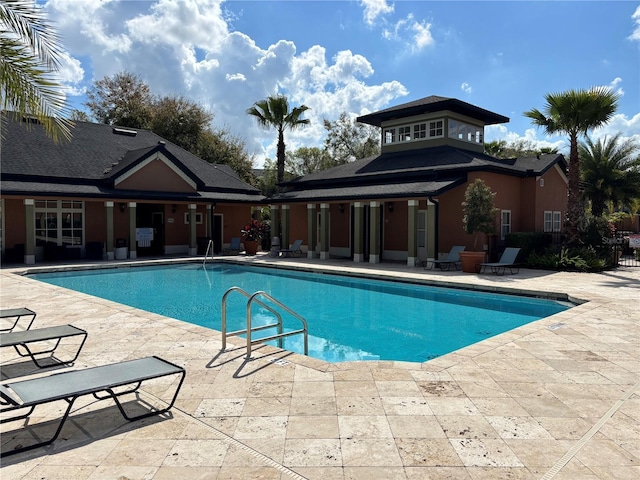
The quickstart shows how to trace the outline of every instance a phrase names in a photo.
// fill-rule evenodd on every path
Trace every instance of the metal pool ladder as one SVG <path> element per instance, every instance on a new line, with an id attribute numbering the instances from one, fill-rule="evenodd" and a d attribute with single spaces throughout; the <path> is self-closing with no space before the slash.
<path id="1" fill-rule="evenodd" d="M 204 256 L 202 265 L 204 270 L 207 258 L 210 254 L 211 259 L 213 260 L 214 251 L 214 247 L 213 240 L 209 240 L 206 251 Z"/>
<path id="2" fill-rule="evenodd" d="M 272 340 L 278 340 L 278 347 L 283 348 L 282 338 L 303 333 L 304 343 L 304 354 L 308 356 L 308 326 L 306 320 L 301 316 L 265 292 L 260 290 L 251 295 L 240 287 L 235 286 L 228 289 L 222 297 L 222 351 L 226 350 L 227 337 L 235 336 L 246 334 L 246 347 L 247 351 L 246 358 L 250 359 L 252 351 L 252 345 L 266 342 Z M 246 329 L 231 332 L 227 332 L 226 298 L 234 291 L 239 293 L 248 298 L 246 309 Z M 277 319 L 276 323 L 261 326 L 253 327 L 251 309 L 254 302 L 275 315 Z M 272 307 L 259 300 L 259 297 L 269 301 L 282 309 L 299 320 L 302 324 L 302 328 L 288 332 L 284 332 L 282 318 L 281 314 Z M 258 331 L 267 329 L 276 327 L 278 333 L 270 336 L 252 340 L 252 334 Z"/>

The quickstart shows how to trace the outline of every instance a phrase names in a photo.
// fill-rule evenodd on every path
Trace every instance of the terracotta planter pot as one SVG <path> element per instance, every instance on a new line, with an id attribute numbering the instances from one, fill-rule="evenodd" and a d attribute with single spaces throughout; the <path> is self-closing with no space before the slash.
<path id="1" fill-rule="evenodd" d="M 260 242 L 256 241 L 246 240 L 243 241 L 244 245 L 246 254 L 249 255 L 255 255 L 257 252 Z"/>
<path id="2" fill-rule="evenodd" d="M 479 273 L 481 268 L 481 263 L 485 262 L 485 253 L 478 251 L 461 251 L 459 254 L 461 263 L 462 271 L 468 273 Z"/>

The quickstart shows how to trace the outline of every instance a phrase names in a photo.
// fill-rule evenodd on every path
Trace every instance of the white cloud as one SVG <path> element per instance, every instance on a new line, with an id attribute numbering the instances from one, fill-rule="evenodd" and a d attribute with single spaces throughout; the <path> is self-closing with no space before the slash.
<path id="1" fill-rule="evenodd" d="M 472 91 L 473 90 L 471 86 L 468 82 L 463 82 L 460 87 L 462 91 L 468 94 L 470 94 Z"/>
<path id="2" fill-rule="evenodd" d="M 409 14 L 406 18 L 399 20 L 393 25 L 391 29 L 385 28 L 382 33 L 384 39 L 404 42 L 412 53 L 417 53 L 434 44 L 434 40 L 431 31 L 431 24 L 424 21 L 416 21 L 413 14 Z"/>
<path id="3" fill-rule="evenodd" d="M 154 3 L 83 0 L 49 0 L 47 6 L 50 16 L 57 24 L 69 54 L 62 74 L 69 95 L 79 95 L 96 80 L 124 71 L 139 75 L 155 95 L 184 95 L 209 109 L 214 115 L 214 126 L 224 128 L 246 141 L 247 150 L 255 155 L 259 165 L 266 158 L 275 158 L 277 138 L 274 131 L 261 129 L 245 112 L 254 102 L 276 93 L 286 94 L 292 106 L 306 105 L 311 108 L 304 116 L 312 121 L 309 126 L 286 134 L 287 149 L 293 149 L 303 146 L 321 146 L 325 135 L 322 119 L 336 119 L 343 112 L 362 114 L 383 108 L 398 98 L 408 94 L 407 89 L 397 80 L 368 85 L 365 81 L 373 76 L 374 70 L 369 59 L 345 49 L 327 60 L 325 47 L 316 45 L 298 53 L 294 42 L 284 39 L 262 47 L 242 31 L 230 31 L 221 0 L 160 0 Z M 380 15 L 392 12 L 394 7 L 383 2 L 362 2 L 369 8 L 373 19 Z"/>
<path id="4" fill-rule="evenodd" d="M 364 16 L 365 22 L 369 25 L 373 25 L 379 17 L 392 13 L 394 10 L 394 4 L 389 5 L 386 0 L 361 0 L 361 4 L 364 8 Z"/>
<path id="5" fill-rule="evenodd" d="M 637 7 L 633 15 L 632 14 L 632 18 L 635 22 L 635 28 L 633 32 L 628 38 L 629 40 L 636 41 L 640 41 L 640 6 L 638 7 Z"/>

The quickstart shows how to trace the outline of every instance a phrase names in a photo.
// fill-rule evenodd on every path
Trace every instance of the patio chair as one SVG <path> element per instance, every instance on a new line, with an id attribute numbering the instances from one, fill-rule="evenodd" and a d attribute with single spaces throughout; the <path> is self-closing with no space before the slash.
<path id="1" fill-rule="evenodd" d="M 503 275 L 508 267 L 511 274 L 517 274 L 519 271 L 519 265 L 515 263 L 518 255 L 521 249 L 513 247 L 506 247 L 498 262 L 482 263 L 480 273 L 483 273 L 488 266 L 495 275 Z"/>
<path id="2" fill-rule="evenodd" d="M 436 266 L 442 270 L 449 270 L 453 264 L 457 271 L 458 267 L 460 260 L 459 252 L 465 250 L 466 246 L 453 246 L 450 251 L 444 259 L 438 260 L 429 260 L 423 261 L 423 266 L 425 270 L 430 269 Z"/>
<path id="3" fill-rule="evenodd" d="M 24 307 L 22 308 L 0 309 L 0 319 L 2 322 L 2 327 L 0 327 L 0 332 L 10 332 L 15 328 L 22 317 L 30 317 L 29 323 L 26 328 L 27 331 L 31 326 L 36 317 L 36 312 Z M 10 327 L 6 327 L 6 325 L 10 324 L 12 325 Z"/>
<path id="4" fill-rule="evenodd" d="M 223 254 L 228 255 L 235 254 L 239 254 L 241 250 L 241 238 L 239 237 L 232 237 L 230 242 L 229 247 L 223 249 Z"/>
<path id="5" fill-rule="evenodd" d="M 0 384 L 0 414 L 28 409 L 27 413 L 19 413 L 9 417 L 3 415 L 0 423 L 26 419 L 25 428 L 31 428 L 31 424 L 28 420 L 36 407 L 58 401 L 67 401 L 67 406 L 51 439 L 42 440 L 37 435 L 38 443 L 25 446 L 21 444 L 15 449 L 2 451 L 2 457 L 49 445 L 56 440 L 75 402 L 79 397 L 91 394 L 97 400 L 112 398 L 123 417 L 128 421 L 132 421 L 168 412 L 173 406 L 185 377 L 185 369 L 155 356 L 78 370 L 64 372 L 37 378 Z M 153 407 L 147 399 L 141 399 L 138 392 L 144 382 L 169 376 L 175 376 L 180 379 L 170 402 L 159 407 Z M 120 398 L 128 394 L 135 394 L 136 404 L 145 407 L 145 413 L 134 415 L 127 414 Z M 7 442 L 4 438 L 2 446 L 6 448 Z M 48 409 L 50 413 L 56 410 Z"/>
<path id="6" fill-rule="evenodd" d="M 5 347 L 13 347 L 20 357 L 30 357 L 33 362 L 40 368 L 46 368 L 56 365 L 73 363 L 77 358 L 82 349 L 87 337 L 87 332 L 71 325 L 62 325 L 37 329 L 4 333 L 0 333 L 0 348 Z M 74 357 L 68 360 L 58 359 L 53 355 L 63 339 L 74 337 L 82 337 L 80 344 L 78 345 Z M 53 359 L 53 362 L 42 363 L 37 357 L 50 353 L 52 355 L 47 358 Z M 44 345 L 43 349 L 37 349 L 39 345 Z"/>
<path id="7" fill-rule="evenodd" d="M 295 240 L 291 247 L 287 249 L 281 249 L 280 252 L 281 256 L 285 257 L 292 256 L 301 257 L 303 252 L 300 247 L 301 247 L 303 240 L 299 239 Z"/>

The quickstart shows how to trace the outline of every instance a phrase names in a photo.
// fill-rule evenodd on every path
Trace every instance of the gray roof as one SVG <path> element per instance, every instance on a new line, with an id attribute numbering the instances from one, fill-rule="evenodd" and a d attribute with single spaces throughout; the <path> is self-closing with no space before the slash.
<path id="1" fill-rule="evenodd" d="M 480 120 L 486 125 L 505 123 L 509 121 L 509 118 L 462 101 L 458 99 L 438 96 L 433 95 L 358 117 L 356 121 L 380 127 L 382 122 L 394 119 L 413 116 L 440 111 L 448 110 Z"/>
<path id="2" fill-rule="evenodd" d="M 372 198 L 437 195 L 466 181 L 467 173 L 474 171 L 487 171 L 520 177 L 539 176 L 557 164 L 562 168 L 566 168 L 564 157 L 558 154 L 552 154 L 510 159 L 499 159 L 482 153 L 465 150 L 449 146 L 440 146 L 400 152 L 385 153 L 310 174 L 283 184 L 288 190 L 273 197 L 274 201 L 317 199 L 325 200 L 363 197 Z"/>
<path id="3" fill-rule="evenodd" d="M 177 196 L 187 198 L 211 198 L 222 201 L 260 201 L 264 198 L 258 189 L 242 181 L 229 166 L 209 163 L 148 130 L 124 128 L 86 122 L 75 122 L 72 141 L 55 143 L 46 136 L 41 125 L 16 121 L 13 114 L 3 114 L 3 129 L 1 175 L 3 193 L 14 193 L 33 192 L 106 196 L 123 196 L 124 191 L 113 189 L 114 178 L 132 168 L 156 152 L 162 152 L 187 176 L 195 182 L 198 194 L 177 194 Z M 129 192 L 142 196 L 177 198 L 176 194 L 168 192 Z"/>

